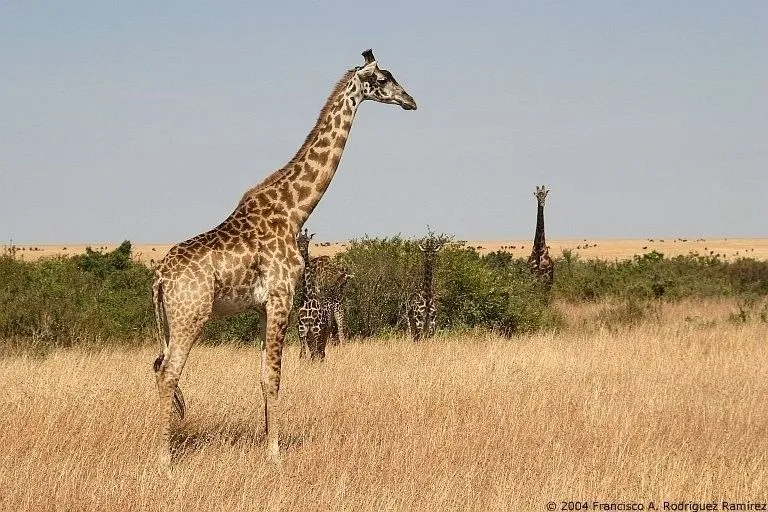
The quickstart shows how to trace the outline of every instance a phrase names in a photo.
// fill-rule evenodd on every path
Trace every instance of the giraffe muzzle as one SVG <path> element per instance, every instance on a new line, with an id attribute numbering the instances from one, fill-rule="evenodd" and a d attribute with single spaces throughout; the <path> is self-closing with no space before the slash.
<path id="1" fill-rule="evenodd" d="M 399 105 L 405 110 L 417 110 L 417 105 L 414 99 L 410 95 L 406 94 L 400 98 Z"/>

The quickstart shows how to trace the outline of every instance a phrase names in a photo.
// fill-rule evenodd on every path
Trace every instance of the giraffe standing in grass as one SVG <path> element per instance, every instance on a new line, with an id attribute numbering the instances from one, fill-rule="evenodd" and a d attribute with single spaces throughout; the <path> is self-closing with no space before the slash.
<path id="1" fill-rule="evenodd" d="M 434 267 L 437 254 L 445 241 L 431 236 L 419 244 L 423 261 L 421 286 L 419 290 L 411 294 L 406 304 L 406 312 L 409 335 L 416 341 L 433 336 L 436 330 L 437 307 L 434 286 Z"/>
<path id="2" fill-rule="evenodd" d="M 537 219 L 536 228 L 532 251 L 529 260 L 532 273 L 541 279 L 549 290 L 553 284 L 554 272 L 554 264 L 548 252 L 548 248 L 546 244 L 544 222 L 544 207 L 546 197 L 549 191 L 543 186 L 537 187 L 534 196 L 537 200 Z"/>
<path id="3" fill-rule="evenodd" d="M 297 244 L 304 263 L 302 295 L 298 312 L 298 332 L 300 344 L 300 358 L 309 355 L 311 359 L 324 359 L 325 353 L 324 349 L 329 335 L 330 325 L 327 315 L 327 311 L 321 304 L 315 273 L 315 269 L 309 257 L 309 243 L 314 235 L 309 235 L 306 229 L 297 237 Z"/>
<path id="4" fill-rule="evenodd" d="M 343 297 L 347 282 L 354 275 L 344 270 L 338 270 L 334 281 L 325 289 L 321 291 L 317 286 L 317 278 L 310 262 L 310 271 L 305 270 L 304 290 L 313 290 L 304 293 L 298 313 L 298 332 L 301 346 L 300 353 L 301 359 L 307 355 L 312 359 L 324 360 L 326 355 L 325 350 L 329 341 L 332 337 L 334 326 L 337 326 L 337 333 L 339 337 L 336 344 L 345 342 L 345 318 L 343 310 Z"/>
<path id="5" fill-rule="evenodd" d="M 407 110 L 416 110 L 416 103 L 388 71 L 379 68 L 371 50 L 365 50 L 365 65 L 347 71 L 332 90 L 314 126 L 293 158 L 283 167 L 246 192 L 230 216 L 215 228 L 172 247 L 155 270 L 153 280 L 153 300 L 161 343 L 161 352 L 153 365 L 159 396 L 161 439 L 158 462 L 167 469 L 171 467 L 170 426 L 173 408 L 182 418 L 186 408 L 178 383 L 189 352 L 208 320 L 250 310 L 258 311 L 261 343 L 261 387 L 264 399 L 267 457 L 277 463 L 280 459 L 278 436 L 279 396 L 284 339 L 296 285 L 304 266 L 297 247 L 296 237 L 328 187 L 337 169 L 358 107 L 366 100 L 398 105 Z"/>
<path id="6" fill-rule="evenodd" d="M 327 307 L 329 312 L 330 330 L 329 339 L 334 345 L 346 342 L 346 316 L 344 308 L 344 297 L 348 281 L 355 276 L 348 269 L 334 262 L 327 256 L 318 256 L 310 258 L 315 280 L 319 293 L 319 297 Z"/>

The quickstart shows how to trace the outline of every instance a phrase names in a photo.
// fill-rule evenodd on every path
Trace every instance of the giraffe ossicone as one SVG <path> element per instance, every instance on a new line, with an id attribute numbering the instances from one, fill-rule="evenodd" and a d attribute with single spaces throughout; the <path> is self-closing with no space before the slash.
<path id="1" fill-rule="evenodd" d="M 379 68 L 372 51 L 366 50 L 364 65 L 348 70 L 334 87 L 305 141 L 290 161 L 245 193 L 233 212 L 216 227 L 172 247 L 154 271 L 152 290 L 161 351 L 153 365 L 159 395 L 160 423 L 159 460 L 162 466 L 171 467 L 170 426 L 173 409 L 183 415 L 185 405 L 178 383 L 190 351 L 208 320 L 251 310 L 258 311 L 261 348 L 260 382 L 264 401 L 267 455 L 272 460 L 279 461 L 279 394 L 284 340 L 296 286 L 304 265 L 297 243 L 297 235 L 327 189 L 337 169 L 358 108 L 366 100 L 398 105 L 407 110 L 416 110 L 416 102 L 395 79 L 390 72 Z"/>

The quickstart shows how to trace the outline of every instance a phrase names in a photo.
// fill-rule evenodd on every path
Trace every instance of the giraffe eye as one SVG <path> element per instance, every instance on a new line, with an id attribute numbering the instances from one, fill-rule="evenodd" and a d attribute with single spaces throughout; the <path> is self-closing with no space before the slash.
<path id="1" fill-rule="evenodd" d="M 383 76 L 378 76 L 376 79 L 377 83 L 381 85 L 387 82 L 387 77 Z"/>

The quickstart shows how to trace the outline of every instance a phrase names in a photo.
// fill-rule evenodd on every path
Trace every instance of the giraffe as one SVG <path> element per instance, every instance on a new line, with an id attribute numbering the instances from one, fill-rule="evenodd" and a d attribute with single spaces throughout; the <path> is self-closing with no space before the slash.
<path id="1" fill-rule="evenodd" d="M 300 358 L 307 354 L 312 359 L 325 360 L 325 350 L 329 341 L 332 337 L 335 322 L 339 339 L 336 344 L 346 341 L 342 298 L 347 281 L 355 275 L 343 271 L 330 288 L 324 292 L 319 293 L 311 303 L 305 301 L 299 311 L 299 335 L 301 342 Z"/>
<path id="2" fill-rule="evenodd" d="M 333 263 L 328 256 L 309 257 L 309 243 L 314 234 L 308 236 L 306 228 L 297 239 L 299 250 L 305 262 L 304 277 L 302 295 L 299 302 L 298 323 L 298 331 L 300 342 L 300 359 L 309 354 L 310 358 L 323 360 L 325 356 L 325 348 L 329 339 L 333 338 L 335 327 L 337 337 L 336 344 L 345 342 L 345 316 L 343 308 L 343 297 L 348 279 L 355 277 L 348 270 Z"/>
<path id="3" fill-rule="evenodd" d="M 153 365 L 159 397 L 160 422 L 159 465 L 171 471 L 170 431 L 173 408 L 182 418 L 186 408 L 178 382 L 191 349 L 208 319 L 235 314 L 247 310 L 256 310 L 259 316 L 260 360 L 260 379 L 264 405 L 267 459 L 280 463 L 279 436 L 279 396 L 284 339 L 296 285 L 303 268 L 303 262 L 298 250 L 296 237 L 328 187 L 337 169 L 358 108 L 366 100 L 398 105 L 405 110 L 415 110 L 418 105 L 387 70 L 380 69 L 371 49 L 363 53 L 364 64 L 346 72 L 333 88 L 320 113 L 314 126 L 293 158 L 244 194 L 232 213 L 216 227 L 172 247 L 154 271 L 152 290 L 161 351 Z"/>
<path id="4" fill-rule="evenodd" d="M 532 273 L 543 281 L 548 291 L 553 284 L 554 272 L 554 264 L 548 252 L 548 248 L 546 244 L 544 222 L 544 207 L 546 197 L 549 191 L 543 185 L 540 187 L 536 186 L 536 190 L 534 196 L 537 200 L 537 220 L 532 252 L 529 258 Z"/>
<path id="5" fill-rule="evenodd" d="M 297 244 L 304 263 L 302 294 L 298 316 L 298 332 L 300 343 L 300 355 L 301 359 L 308 353 L 311 359 L 324 359 L 324 349 L 329 332 L 329 322 L 327 318 L 327 310 L 321 306 L 318 288 L 315 276 L 315 269 L 310 259 L 308 250 L 310 241 L 315 234 L 309 235 L 306 229 L 297 237 Z"/>
<path id="6" fill-rule="evenodd" d="M 442 238 L 437 238 L 430 236 L 419 244 L 423 260 L 421 288 L 411 294 L 406 304 L 406 312 L 409 335 L 416 341 L 433 336 L 436 330 L 437 311 L 433 280 L 435 262 L 437 253 L 445 242 Z"/>
<path id="7" fill-rule="evenodd" d="M 347 283 L 354 275 L 346 268 L 334 262 L 327 256 L 317 256 L 310 259 L 313 269 L 316 283 L 321 297 L 326 303 L 331 314 L 329 318 L 330 324 L 329 340 L 335 345 L 346 341 L 345 321 L 346 321 L 343 301 Z"/>

